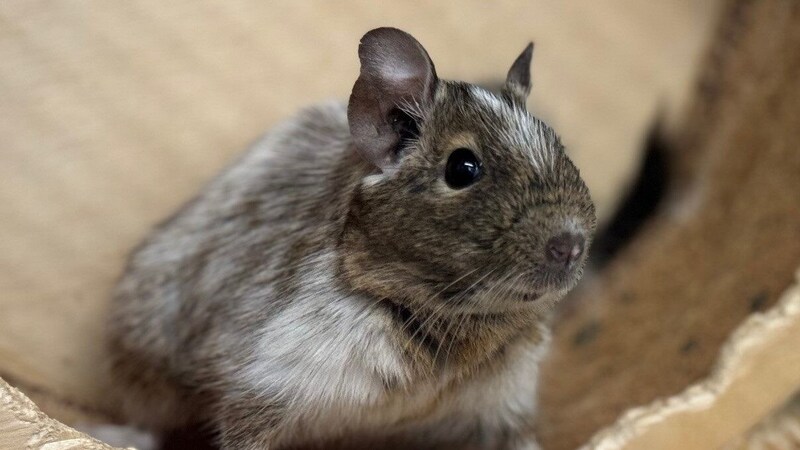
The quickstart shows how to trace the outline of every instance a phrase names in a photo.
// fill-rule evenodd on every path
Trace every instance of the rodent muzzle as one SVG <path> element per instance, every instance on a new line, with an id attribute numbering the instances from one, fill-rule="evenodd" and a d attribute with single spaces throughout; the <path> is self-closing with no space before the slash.
<path id="1" fill-rule="evenodd" d="M 550 238 L 545 245 L 545 259 L 550 267 L 568 270 L 574 269 L 584 252 L 586 239 L 582 235 L 570 232 L 564 232 Z"/>

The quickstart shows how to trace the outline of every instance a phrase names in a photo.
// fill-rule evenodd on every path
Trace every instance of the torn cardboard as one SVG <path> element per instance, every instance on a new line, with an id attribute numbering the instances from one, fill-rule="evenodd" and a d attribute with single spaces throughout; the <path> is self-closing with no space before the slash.
<path id="1" fill-rule="evenodd" d="M 113 450 L 114 448 L 81 433 L 47 416 L 29 399 L 19 391 L 0 379 L 0 449 L 83 450 Z"/>
<path id="2" fill-rule="evenodd" d="M 710 377 L 688 388 L 682 393 L 627 412 L 612 426 L 600 431 L 581 449 L 590 450 L 633 450 L 638 449 L 657 450 L 662 449 L 703 450 L 718 448 L 742 435 L 800 389 L 800 290 L 800 270 L 798 270 L 795 284 L 783 294 L 775 307 L 764 313 L 756 313 L 737 329 L 723 347 Z"/>
<path id="3" fill-rule="evenodd" d="M 624 1 L 548 10 L 544 2 L 488 14 L 476 3 L 460 10 L 376 9 L 354 2 L 352 22 L 331 22 L 343 6 L 266 6 L 246 1 L 199 7 L 193 2 L 152 3 L 144 2 L 106 3 L 0 4 L 0 82 L 0 130 L 6 164 L 0 166 L 3 246 L 0 256 L 3 313 L 0 317 L 0 374 L 20 386 L 51 414 L 73 424 L 88 408 L 96 418 L 114 407 L 103 401 L 108 382 L 97 374 L 105 301 L 125 254 L 153 223 L 167 215 L 261 129 L 308 102 L 348 91 L 356 63 L 352 44 L 365 29 L 391 20 L 418 35 L 441 65 L 468 79 L 479 79 L 509 61 L 485 49 L 485 39 L 458 24 L 482 23 L 485 29 L 502 30 L 494 47 L 529 40 L 529 28 L 542 30 L 538 48 L 559 47 L 563 54 L 537 57 L 533 107 L 553 115 L 556 127 L 575 130 L 576 158 L 588 177 L 600 180 L 619 164 L 617 151 L 638 142 L 656 100 L 657 87 L 689 76 L 675 62 L 690 61 L 701 36 L 693 8 L 662 1 L 639 7 Z M 655 448 L 663 442 L 679 448 L 727 442 L 782 402 L 795 381 L 795 361 L 781 351 L 796 347 L 796 319 L 786 319 L 793 273 L 799 261 L 797 198 L 800 163 L 797 158 L 798 78 L 798 14 L 796 2 L 730 2 L 719 35 L 732 39 L 715 46 L 670 160 L 679 192 L 626 253 L 579 294 L 558 325 L 549 376 L 545 371 L 542 436 L 547 448 Z M 104 448 L 36 410 L 24 395 L 0 385 L 0 445 L 46 448 Z M 493 60 L 459 60 L 453 42 Z M 577 347 L 574 337 L 591 324 L 596 335 Z M 328 55 L 351 55 L 349 73 Z M 614 189 L 597 184 L 602 205 Z M 746 403 L 748 411 L 718 424 L 714 418 L 727 418 Z M 603 29 L 625 30 L 620 41 Z M 440 24 L 453 13 L 453 26 Z M 601 60 L 588 63 L 587 51 Z"/>

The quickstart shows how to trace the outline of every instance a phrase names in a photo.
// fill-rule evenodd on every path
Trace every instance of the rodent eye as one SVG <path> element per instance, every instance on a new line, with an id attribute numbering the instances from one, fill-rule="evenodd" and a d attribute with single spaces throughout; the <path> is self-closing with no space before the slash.
<path id="1" fill-rule="evenodd" d="M 474 183 L 480 178 L 482 171 L 482 164 L 474 153 L 470 150 L 466 148 L 459 148 L 450 153 L 445 170 L 445 180 L 449 187 L 456 189 L 462 189 Z"/>

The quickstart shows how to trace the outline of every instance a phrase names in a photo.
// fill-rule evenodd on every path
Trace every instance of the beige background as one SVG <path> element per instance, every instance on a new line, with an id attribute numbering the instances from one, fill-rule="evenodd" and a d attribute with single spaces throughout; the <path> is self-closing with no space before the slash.
<path id="1" fill-rule="evenodd" d="M 91 408 L 103 408 L 105 379 L 97 372 L 105 300 L 127 252 L 159 220 L 188 198 L 199 186 L 271 124 L 307 104 L 329 98 L 346 98 L 357 73 L 356 47 L 360 36 L 371 27 L 391 25 L 407 29 L 427 47 L 441 76 L 476 81 L 499 80 L 530 38 L 536 41 L 531 109 L 557 127 L 589 184 L 603 217 L 608 214 L 636 160 L 642 137 L 659 110 L 675 115 L 713 22 L 716 1 L 579 0 L 566 2 L 380 2 L 144 1 L 65 1 L 7 0 L 0 3 L 0 375 L 29 393 L 43 393 Z"/>

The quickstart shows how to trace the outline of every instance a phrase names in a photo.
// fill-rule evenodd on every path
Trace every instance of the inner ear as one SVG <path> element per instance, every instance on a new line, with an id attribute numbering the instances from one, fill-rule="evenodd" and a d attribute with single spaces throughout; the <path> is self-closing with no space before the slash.
<path id="1" fill-rule="evenodd" d="M 502 90 L 503 97 L 508 101 L 524 108 L 531 89 L 531 79 L 530 72 L 533 48 L 532 41 L 515 60 L 508 72 L 505 84 Z"/>
<path id="2" fill-rule="evenodd" d="M 357 151 L 367 160 L 383 171 L 395 165 L 398 159 L 398 152 L 408 140 L 417 137 L 424 110 L 431 106 L 438 81 L 432 61 L 420 43 L 409 34 L 394 28 L 378 28 L 363 35 L 359 48 L 359 57 L 361 64 L 360 74 L 353 88 L 348 107 L 348 118 L 350 130 Z"/>

